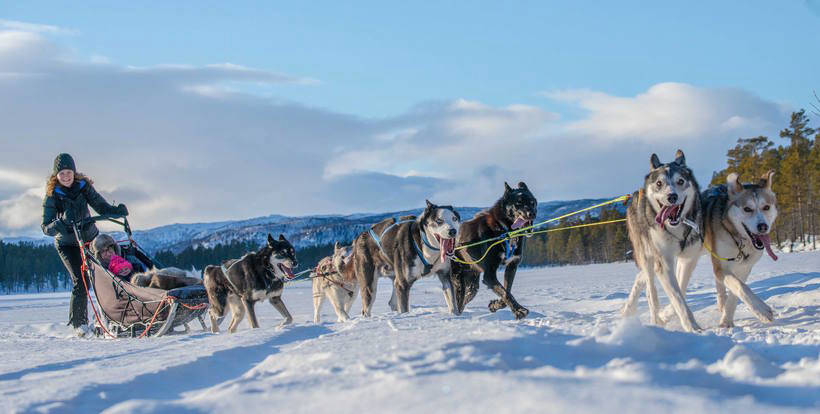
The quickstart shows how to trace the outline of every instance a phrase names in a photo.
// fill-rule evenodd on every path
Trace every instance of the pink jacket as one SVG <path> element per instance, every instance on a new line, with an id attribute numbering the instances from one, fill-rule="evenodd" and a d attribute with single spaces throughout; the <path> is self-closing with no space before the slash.
<path id="1" fill-rule="evenodd" d="M 118 276 L 123 269 L 128 268 L 129 274 L 133 271 L 133 267 L 130 262 L 116 254 L 112 255 L 109 263 L 108 268 L 113 274 Z"/>

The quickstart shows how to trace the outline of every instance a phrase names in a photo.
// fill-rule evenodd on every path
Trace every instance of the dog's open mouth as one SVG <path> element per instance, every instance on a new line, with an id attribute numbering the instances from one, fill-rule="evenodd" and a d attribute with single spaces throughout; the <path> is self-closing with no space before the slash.
<path id="1" fill-rule="evenodd" d="M 455 238 L 450 238 L 444 239 L 437 235 L 435 236 L 439 244 L 440 256 L 442 264 L 448 258 L 454 257 Z"/>
<path id="2" fill-rule="evenodd" d="M 778 260 L 778 258 L 775 254 L 771 248 L 770 243 L 770 238 L 769 234 L 757 234 L 750 231 L 744 224 L 743 226 L 745 230 L 750 238 L 752 242 L 753 247 L 758 250 L 766 250 L 767 254 L 774 260 Z"/>
<path id="3" fill-rule="evenodd" d="M 675 205 L 664 205 L 661 209 L 656 216 L 655 220 L 663 229 L 666 224 L 668 224 L 673 227 L 680 224 L 682 211 L 683 203 Z"/>
<path id="4" fill-rule="evenodd" d="M 285 275 L 286 279 L 290 280 L 294 278 L 295 276 L 291 268 L 279 262 L 278 266 L 280 271 Z"/>
<path id="5" fill-rule="evenodd" d="M 533 220 L 525 220 L 524 218 L 518 217 L 517 217 L 511 227 L 512 230 L 516 230 L 523 227 L 531 225 L 532 221 Z"/>

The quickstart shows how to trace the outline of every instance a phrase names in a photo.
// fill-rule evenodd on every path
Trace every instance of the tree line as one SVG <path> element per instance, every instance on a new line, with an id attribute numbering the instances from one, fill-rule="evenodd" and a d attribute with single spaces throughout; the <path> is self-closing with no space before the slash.
<path id="1" fill-rule="evenodd" d="M 71 280 L 53 245 L 37 245 L 30 243 L 11 244 L 0 241 L 0 291 L 7 293 L 24 291 L 29 292 L 36 292 L 66 290 L 71 286 Z"/>
<path id="2" fill-rule="evenodd" d="M 792 113 L 788 127 L 780 131 L 779 137 L 786 140 L 784 145 L 776 145 L 766 136 L 738 139 L 737 144 L 727 151 L 727 168 L 713 173 L 710 185 L 724 184 L 728 173 L 737 172 L 743 182 L 755 182 L 769 170 L 775 171 L 774 188 L 778 203 L 778 217 L 773 230 L 775 244 L 781 247 L 798 242 L 817 248 L 816 238 L 820 224 L 820 145 L 816 144 L 820 136 L 820 130 L 809 127 L 810 120 L 804 110 Z M 525 244 L 523 266 L 547 266 L 613 262 L 631 259 L 631 248 L 624 223 L 614 223 L 529 236 Z M 0 291 L 7 293 L 24 291 L 33 292 L 64 290 L 70 286 L 70 279 L 53 246 L 27 243 L 11 244 L 0 242 Z M 210 264 L 216 265 L 227 259 L 240 257 L 247 252 L 258 249 L 261 244 L 251 241 L 235 241 L 210 247 L 189 247 L 177 253 L 167 250 L 156 252 L 154 257 L 160 265 L 199 270 Z M 623 218 L 623 214 L 614 205 L 601 209 L 597 215 L 587 214 L 579 218 L 561 220 L 554 228 L 559 228 Z M 314 267 L 320 259 L 333 253 L 333 244 L 297 249 L 298 270 Z"/>
<path id="3" fill-rule="evenodd" d="M 768 170 L 775 171 L 773 189 L 777 197 L 778 216 L 773 230 L 775 242 L 782 248 L 786 242 L 791 245 L 797 242 L 811 245 L 813 250 L 817 248 L 816 238 L 820 224 L 820 146 L 817 142 L 820 137 L 820 130 L 808 127 L 810 121 L 804 109 L 791 114 L 789 126 L 778 133 L 781 138 L 788 140 L 785 145 L 776 145 L 766 136 L 738 139 L 737 144 L 727 152 L 727 168 L 713 174 L 711 185 L 724 184 L 728 174 L 734 172 L 739 173 L 741 182 L 757 182 Z"/>

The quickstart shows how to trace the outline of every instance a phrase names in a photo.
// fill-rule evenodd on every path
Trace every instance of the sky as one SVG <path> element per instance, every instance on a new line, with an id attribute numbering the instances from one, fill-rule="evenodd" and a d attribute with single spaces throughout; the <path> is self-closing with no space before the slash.
<path id="1" fill-rule="evenodd" d="M 792 1 L 660 2 L 309 2 L 191 1 L 146 3 L 3 1 L 0 7 L 0 237 L 38 235 L 45 180 L 57 153 L 68 151 L 109 201 L 127 203 L 135 229 L 173 223 L 240 219 L 271 214 L 299 215 L 389 211 L 424 206 L 424 200 L 464 206 L 487 206 L 500 196 L 505 182 L 525 181 L 539 200 L 611 197 L 639 188 L 653 152 L 668 161 L 680 147 L 703 186 L 725 163 L 725 152 L 741 137 L 767 135 L 776 142 L 792 111 L 810 107 L 819 86 L 820 3 L 815 0 Z"/>

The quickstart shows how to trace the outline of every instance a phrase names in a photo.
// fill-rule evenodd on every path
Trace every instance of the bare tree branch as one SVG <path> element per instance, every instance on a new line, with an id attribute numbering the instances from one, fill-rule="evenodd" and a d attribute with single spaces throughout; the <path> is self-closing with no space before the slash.
<path id="1" fill-rule="evenodd" d="M 813 113 L 818 116 L 820 116 L 820 106 L 817 104 L 820 104 L 820 98 L 817 93 L 815 89 L 813 92 L 814 96 L 817 103 L 811 103 L 811 106 L 814 108 Z"/>

